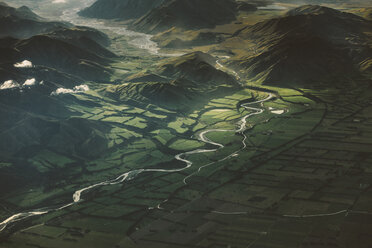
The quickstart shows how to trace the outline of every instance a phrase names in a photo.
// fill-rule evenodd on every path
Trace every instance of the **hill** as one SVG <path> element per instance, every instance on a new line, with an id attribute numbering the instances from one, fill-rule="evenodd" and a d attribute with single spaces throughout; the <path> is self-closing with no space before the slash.
<path id="1" fill-rule="evenodd" d="M 20 52 L 20 57 L 28 58 L 30 60 L 36 65 L 40 65 L 50 67 L 69 74 L 76 75 L 84 79 L 98 81 L 104 80 L 109 78 L 109 72 L 103 67 L 108 64 L 110 60 L 97 54 L 85 49 L 81 49 L 80 47 L 47 35 L 39 35 L 25 40 L 21 40 L 14 44 L 14 49 Z"/>
<path id="2" fill-rule="evenodd" d="M 148 33 L 155 33 L 167 30 L 172 27 L 176 27 L 184 29 L 193 29 L 212 28 L 217 25 L 229 23 L 235 20 L 239 9 L 244 5 L 246 10 L 248 6 L 253 10 L 257 8 L 253 5 L 238 3 L 233 0 L 168 0 L 158 7 L 153 9 L 132 24 L 133 29 Z"/>
<path id="3" fill-rule="evenodd" d="M 179 57 L 165 60 L 160 62 L 153 71 L 147 71 L 135 74 L 127 78 L 125 84 L 108 88 L 106 94 L 122 101 L 128 101 L 133 100 L 163 106 L 169 109 L 184 111 L 188 111 L 197 105 L 213 96 L 219 95 L 224 92 L 233 90 L 240 87 L 234 78 L 226 73 L 216 69 L 214 66 L 216 62 L 215 58 L 207 54 L 200 52 L 195 52 Z"/>
<path id="4" fill-rule="evenodd" d="M 67 23 L 57 22 L 53 22 L 47 21 L 34 13 L 27 7 L 25 6 L 18 8 L 14 8 L 0 2 L 0 37 L 12 36 L 13 37 L 22 39 L 23 38 L 28 38 L 34 35 L 43 33 L 47 33 L 57 29 L 64 28 L 72 27 L 73 26 Z"/>
<path id="5" fill-rule="evenodd" d="M 50 22 L 40 17 L 34 13 L 27 7 L 14 8 L 0 2 L 0 47 L 2 55 L 0 59 L 1 63 L 0 68 L 0 79 L 4 81 L 10 79 L 23 81 L 28 75 L 24 74 L 32 74 L 40 78 L 40 80 L 50 80 L 56 82 L 64 82 L 71 85 L 70 78 L 80 78 L 76 81 L 90 80 L 99 81 L 110 79 L 110 71 L 105 68 L 106 66 L 115 55 L 104 47 L 110 44 L 109 38 L 103 33 L 91 28 L 83 27 L 76 27 L 68 23 L 54 22 Z M 34 65 L 26 69 L 16 68 L 12 65 L 25 60 Z"/>
<path id="6" fill-rule="evenodd" d="M 74 114 L 66 105 L 73 104 L 76 100 L 74 96 L 66 94 L 65 96 L 55 97 L 52 93 L 58 91 L 63 92 L 82 91 L 90 89 L 84 84 L 88 81 L 99 82 L 109 80 L 111 76 L 111 71 L 107 65 L 111 62 L 115 55 L 104 47 L 111 44 L 107 36 L 96 30 L 84 27 L 76 27 L 70 24 L 58 22 L 50 22 L 38 16 L 26 7 L 16 8 L 0 3 L 0 103 L 2 107 L 0 111 L 0 127 L 2 131 L 0 135 L 0 154 L 1 160 L 10 158 L 15 156 L 20 159 L 28 156 L 32 153 L 46 147 L 68 153 L 74 153 L 80 156 L 90 157 L 97 153 L 91 153 L 94 145 L 100 151 L 104 150 L 106 144 L 102 132 L 106 127 L 101 124 L 77 118 L 69 118 Z"/>
<path id="7" fill-rule="evenodd" d="M 235 34 L 234 39 L 240 39 L 246 43 L 255 44 L 255 52 L 251 51 L 244 56 L 236 57 L 236 64 L 252 79 L 263 83 L 281 86 L 306 86 L 310 87 L 331 81 L 335 84 L 341 84 L 350 78 L 360 74 L 361 62 L 371 57 L 371 50 L 368 44 L 371 40 L 367 33 L 372 27 L 370 22 L 358 16 L 348 13 L 341 12 L 330 8 L 310 5 L 306 5 L 292 10 L 280 18 L 271 19 L 243 29 Z"/>
<path id="8" fill-rule="evenodd" d="M 180 57 L 174 58 L 161 63 L 158 67 L 157 71 L 162 75 L 173 79 L 180 78 L 184 78 L 192 82 L 195 82 L 200 87 L 204 85 L 218 85 L 222 84 L 233 85 L 237 84 L 235 79 L 230 75 L 215 68 L 216 60 L 215 58 L 208 54 L 200 52 L 192 52 L 194 53 L 187 54 Z"/>
<path id="9" fill-rule="evenodd" d="M 152 9 L 159 6 L 165 0 L 97 0 L 94 4 L 87 8 L 86 8 L 79 12 L 79 15 L 86 17 L 105 19 L 125 19 L 123 20 L 138 18 L 142 16 Z"/>
<path id="10" fill-rule="evenodd" d="M 351 9 L 350 12 L 360 16 L 368 20 L 372 21 L 372 7 L 365 7 L 367 8 Z"/>

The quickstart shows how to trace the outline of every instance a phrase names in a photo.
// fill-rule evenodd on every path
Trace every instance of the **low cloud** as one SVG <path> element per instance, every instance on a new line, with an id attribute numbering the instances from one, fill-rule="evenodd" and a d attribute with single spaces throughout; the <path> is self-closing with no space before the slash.
<path id="1" fill-rule="evenodd" d="M 28 79 L 24 82 L 23 86 L 32 86 L 36 85 L 36 79 L 34 78 L 30 79 Z"/>
<path id="2" fill-rule="evenodd" d="M 18 88 L 20 87 L 20 83 L 19 85 L 16 81 L 12 80 L 8 80 L 6 81 L 1 85 L 0 86 L 0 90 L 4 90 L 9 89 Z"/>
<path id="3" fill-rule="evenodd" d="M 33 67 L 33 65 L 31 61 L 25 60 L 24 61 L 14 64 L 14 67 L 19 68 L 29 68 Z"/>
<path id="4" fill-rule="evenodd" d="M 90 90 L 89 89 L 88 85 L 78 85 L 80 86 L 76 86 L 72 89 L 59 88 L 55 91 L 52 92 L 51 95 L 55 96 L 63 94 L 73 94 L 85 92 Z"/>
<path id="5" fill-rule="evenodd" d="M 14 89 L 17 88 L 21 90 L 26 87 L 29 88 L 38 84 L 41 85 L 42 85 L 45 83 L 42 81 L 38 83 L 37 82 L 35 78 L 30 78 L 32 79 L 27 79 L 22 85 L 17 82 L 14 80 L 8 80 L 4 82 L 4 83 L 0 85 L 0 90 Z"/>

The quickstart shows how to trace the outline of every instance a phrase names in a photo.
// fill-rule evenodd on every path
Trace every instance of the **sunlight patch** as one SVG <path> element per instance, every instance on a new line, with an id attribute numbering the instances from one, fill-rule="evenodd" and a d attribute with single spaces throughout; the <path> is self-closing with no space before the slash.
<path id="1" fill-rule="evenodd" d="M 76 86 L 72 89 L 58 88 L 57 90 L 52 92 L 51 95 L 55 96 L 63 94 L 72 94 L 85 92 L 90 90 L 89 89 L 88 85 L 78 85 L 80 86 Z"/>

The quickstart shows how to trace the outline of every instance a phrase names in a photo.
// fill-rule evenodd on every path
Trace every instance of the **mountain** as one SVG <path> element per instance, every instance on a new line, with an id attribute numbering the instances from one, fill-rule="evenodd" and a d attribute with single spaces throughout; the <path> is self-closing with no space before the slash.
<path id="1" fill-rule="evenodd" d="M 29 109 L 41 108 L 45 111 L 62 111 L 67 114 L 65 108 L 55 100 L 34 92 L 32 92 L 18 99 L 18 101 L 27 101 L 23 98 L 32 98 L 31 106 L 23 110 L 18 102 L 14 107 L 4 108 L 0 110 L 0 115 L 7 118 L 2 120 L 0 123 L 3 132 L 0 133 L 0 157 L 9 159 L 16 156 L 20 159 L 25 158 L 33 152 L 46 147 L 67 154 L 75 154 L 86 157 L 93 157 L 102 152 L 107 148 L 107 141 L 104 137 L 104 133 L 110 128 L 103 123 L 96 121 L 91 121 L 79 118 L 55 119 L 30 113 L 24 110 Z M 2 91 L 0 91 L 1 100 L 0 101 L 3 105 L 5 99 L 10 99 L 9 92 L 6 94 Z"/>
<path id="2" fill-rule="evenodd" d="M 18 8 L 14 8 L 0 2 L 0 37 L 12 36 L 13 37 L 22 39 L 23 38 L 28 38 L 34 35 L 43 33 L 47 33 L 60 28 L 65 28 L 72 27 L 72 25 L 66 23 L 58 22 L 53 22 L 47 21 L 34 13 L 27 7 L 25 6 Z"/>
<path id="3" fill-rule="evenodd" d="M 233 76 L 215 68 L 216 60 L 213 56 L 202 52 L 193 52 L 177 57 L 163 60 L 158 63 L 153 72 L 146 71 L 134 74 L 124 80 L 128 82 L 168 82 L 173 80 L 184 79 L 189 85 L 193 85 L 199 88 L 222 85 L 226 85 L 237 86 L 238 84 Z"/>
<path id="4" fill-rule="evenodd" d="M 38 76 L 45 75 L 45 67 L 49 73 L 55 70 L 61 73 L 54 73 L 55 78 L 54 81 L 59 81 L 60 74 L 66 73 L 70 78 L 72 74 L 81 81 L 85 80 L 98 81 L 104 81 L 109 79 L 111 74 L 110 70 L 106 68 L 115 55 L 110 52 L 87 37 L 75 39 L 71 37 L 67 42 L 65 39 L 60 39 L 53 34 L 51 35 L 46 34 L 42 35 L 37 35 L 27 39 L 22 39 L 6 38 L 0 39 L 0 47 L 2 54 L 0 69 L 0 79 L 16 79 L 22 76 L 23 73 L 29 74 L 31 70 L 34 72 L 39 71 Z M 17 68 L 12 65 L 25 60 L 30 61 L 33 66 L 29 68 Z"/>
<path id="5" fill-rule="evenodd" d="M 107 88 L 105 94 L 114 98 L 117 100 L 126 102 L 135 100 L 133 101 L 144 103 L 149 103 L 161 106 L 165 106 L 168 109 L 178 110 L 183 111 L 189 109 L 194 103 L 195 97 L 198 97 L 197 93 L 192 90 L 185 87 L 178 81 L 174 81 L 170 82 L 163 83 L 159 82 L 151 82 L 129 83 L 123 84 L 119 86 L 115 86 Z"/>
<path id="6" fill-rule="evenodd" d="M 279 86 L 307 86 L 322 85 L 322 83 L 331 81 L 340 85 L 351 77 L 360 75 L 361 63 L 371 58 L 370 37 L 367 31 L 372 29 L 371 22 L 353 14 L 341 12 L 330 8 L 320 6 L 306 5 L 291 10 L 282 17 L 268 20 L 245 28 L 237 32 L 234 38 L 242 40 L 246 43 L 255 44 L 255 53 L 249 52 L 245 56 L 239 55 L 235 64 L 252 79 L 264 83 Z"/>
<path id="7" fill-rule="evenodd" d="M 220 85 L 222 84 L 233 85 L 237 84 L 235 79 L 228 74 L 215 68 L 216 59 L 210 55 L 202 52 L 193 52 L 179 57 L 167 60 L 159 65 L 157 70 L 160 75 L 174 79 L 179 78 L 184 78 L 192 82 L 195 82 L 200 87 L 204 85 Z"/>
<path id="8" fill-rule="evenodd" d="M 0 160 L 17 158 L 20 160 L 25 159 L 31 154 L 46 148 L 58 150 L 63 153 L 92 158 L 107 148 L 107 139 L 103 136 L 109 128 L 104 124 L 94 121 L 71 117 L 75 113 L 66 105 L 77 104 L 85 104 L 78 101 L 74 95 L 62 93 L 81 92 L 88 90 L 87 81 L 100 82 L 109 80 L 112 74 L 109 64 L 117 56 L 105 48 L 111 42 L 105 34 L 91 28 L 74 26 L 70 24 L 55 22 L 50 22 L 38 16 L 26 7 L 16 8 L 0 3 L 0 103 L 1 107 L 0 112 Z M 53 95 L 56 91 L 61 92 L 60 96 Z"/>
<path id="9" fill-rule="evenodd" d="M 111 61 L 108 58 L 102 57 L 88 50 L 82 49 L 80 47 L 47 35 L 39 35 L 25 40 L 21 40 L 14 44 L 14 49 L 20 52 L 20 56 L 23 56 L 31 61 L 36 65 L 40 65 L 49 67 L 74 75 L 78 75 L 83 79 L 95 81 L 102 81 L 106 80 L 110 77 L 110 73 L 103 67 Z"/>
<path id="10" fill-rule="evenodd" d="M 366 19 L 372 21 L 372 7 L 365 7 L 367 8 L 354 9 L 353 8 L 351 12 L 360 16 L 361 16 Z"/>
<path id="11" fill-rule="evenodd" d="M 30 10 L 27 6 L 23 6 L 19 8 L 15 8 L 11 7 L 5 3 L 4 2 L 0 2 L 0 17 L 3 18 L 10 17 L 20 19 L 24 19 L 32 21 L 39 21 L 43 19 L 37 15 Z"/>
<path id="12" fill-rule="evenodd" d="M 110 79 L 111 74 L 110 70 L 105 68 L 115 55 L 104 47 L 110 44 L 109 38 L 103 33 L 91 28 L 83 27 L 76 27 L 70 24 L 58 22 L 50 22 L 40 17 L 34 13 L 27 7 L 14 8 L 2 3 L 0 5 L 0 47 L 2 55 L 0 59 L 0 79 L 4 81 L 10 79 L 17 80 L 21 80 L 30 75 L 24 75 L 24 73 L 31 74 L 43 80 L 47 79 L 55 82 L 64 82 L 71 86 L 71 80 L 73 77 L 76 83 L 86 80 L 103 81 Z M 22 69 L 15 68 L 13 64 L 26 60 L 35 65 L 30 68 Z"/>
<path id="13" fill-rule="evenodd" d="M 94 18 L 113 19 L 127 20 L 131 19 L 130 28 L 134 30 L 149 33 L 158 33 L 169 29 L 173 27 L 189 30 L 195 30 L 205 28 L 212 28 L 217 25 L 230 23 L 236 19 L 237 14 L 241 11 L 253 11 L 257 10 L 257 6 L 262 5 L 262 1 L 252 1 L 252 2 L 229 0 L 97 0 L 94 4 L 80 12 L 81 16 Z M 200 37 L 196 37 L 196 43 L 205 43 L 205 35 Z M 171 44 L 167 47 L 177 47 L 177 44 Z M 189 44 L 183 44 L 184 47 Z"/>
<path id="14" fill-rule="evenodd" d="M 132 75 L 125 79 L 126 83 L 122 85 L 109 87 L 104 93 L 118 100 L 125 101 L 135 100 L 144 103 L 158 104 L 167 108 L 182 111 L 187 111 L 191 109 L 196 105 L 208 99 L 212 96 L 218 95 L 224 92 L 233 90 L 240 87 L 234 78 L 228 74 L 215 68 L 216 59 L 208 54 L 200 52 L 195 52 L 181 56 L 161 61 L 156 67 L 153 72 L 143 72 Z"/>
<path id="15" fill-rule="evenodd" d="M 366 9 L 362 12 L 364 12 L 364 17 L 369 20 L 372 20 L 372 8 L 367 8 L 369 9 Z"/>
<path id="16" fill-rule="evenodd" d="M 256 9 L 254 5 L 240 3 L 240 4 L 233 0 L 168 0 L 158 7 L 151 10 L 145 15 L 134 22 L 131 27 L 136 30 L 148 33 L 155 33 L 164 31 L 170 28 L 175 27 L 186 29 L 191 29 L 212 28 L 217 25 L 229 23 L 235 20 L 239 9 L 243 5 L 245 6 L 245 10 L 249 5 L 254 11 Z"/>
<path id="17" fill-rule="evenodd" d="M 182 31 L 172 28 L 164 32 L 158 33 L 157 35 L 153 36 L 152 40 L 158 43 L 159 47 L 165 48 L 176 49 L 188 48 L 198 46 L 202 46 L 220 43 L 230 36 L 229 34 L 219 32 L 201 31 L 196 31 L 190 30 L 186 31 Z"/>
<path id="18" fill-rule="evenodd" d="M 108 46 L 110 43 L 109 38 L 101 32 L 88 27 L 77 27 L 65 22 L 51 22 L 37 15 L 25 6 L 18 8 L 11 7 L 0 1 L 0 38 L 9 36 L 20 39 L 26 39 L 39 34 L 49 34 L 53 33 L 53 36 L 61 39 L 72 40 L 72 42 L 76 42 L 79 38 L 86 37 L 92 40 L 102 46 Z"/>
<path id="19" fill-rule="evenodd" d="M 87 8 L 79 12 L 79 15 L 86 17 L 106 19 L 125 19 L 123 20 L 138 18 L 142 16 L 152 9 L 159 6 L 165 0 L 97 0 L 94 4 Z"/>

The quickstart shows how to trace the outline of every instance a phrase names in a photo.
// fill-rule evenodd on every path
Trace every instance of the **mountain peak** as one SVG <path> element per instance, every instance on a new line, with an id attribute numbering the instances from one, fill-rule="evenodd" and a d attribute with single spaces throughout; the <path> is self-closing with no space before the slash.
<path id="1" fill-rule="evenodd" d="M 30 20 L 38 20 L 43 19 L 36 14 L 29 8 L 25 6 L 24 6 L 17 8 L 12 7 L 6 4 L 7 3 L 0 2 L 0 17 L 9 17 L 9 16 L 21 19 Z"/>
<path id="2" fill-rule="evenodd" d="M 314 15 L 323 14 L 337 14 L 341 13 L 340 11 L 330 8 L 324 6 L 316 5 L 304 5 L 290 10 L 287 12 L 287 16 L 303 15 L 310 14 Z"/>
<path id="3" fill-rule="evenodd" d="M 319 5 L 305 5 L 298 7 L 288 11 L 285 16 L 295 16 L 306 15 L 321 16 L 325 16 L 338 18 L 349 19 L 362 20 L 363 18 L 353 14 L 344 12 L 331 8 Z"/>

